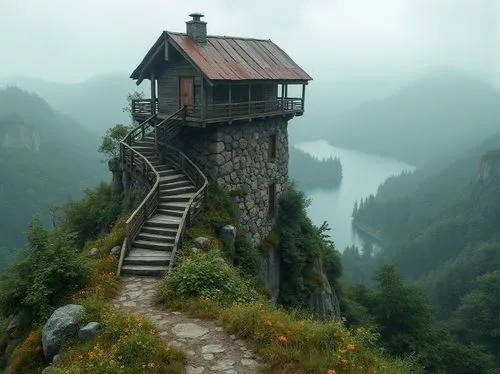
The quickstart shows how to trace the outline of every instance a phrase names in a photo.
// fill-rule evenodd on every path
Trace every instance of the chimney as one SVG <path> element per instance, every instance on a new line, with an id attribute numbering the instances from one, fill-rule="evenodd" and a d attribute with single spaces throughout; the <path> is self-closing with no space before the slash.
<path id="1" fill-rule="evenodd" d="M 201 17 L 204 17 L 204 15 L 199 13 L 193 13 L 189 15 L 193 19 L 187 22 L 186 23 L 186 27 L 187 35 L 196 43 L 202 45 L 206 43 L 207 31 L 207 22 L 201 21 Z"/>

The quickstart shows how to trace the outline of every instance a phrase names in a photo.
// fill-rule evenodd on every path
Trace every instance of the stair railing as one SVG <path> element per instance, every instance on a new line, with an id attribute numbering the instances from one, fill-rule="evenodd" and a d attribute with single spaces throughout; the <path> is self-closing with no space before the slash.
<path id="1" fill-rule="evenodd" d="M 196 193 L 190 198 L 181 218 L 180 224 L 174 242 L 173 249 L 169 266 L 169 270 L 172 268 L 177 250 L 183 246 L 182 239 L 187 228 L 191 226 L 193 220 L 201 211 L 206 198 L 208 183 L 208 179 L 195 163 L 188 158 L 185 154 L 178 149 L 172 146 L 167 144 L 167 141 L 177 134 L 184 123 L 186 111 L 184 107 L 166 120 L 162 121 L 156 128 L 156 134 L 155 139 L 158 149 L 162 149 L 162 156 L 164 160 L 177 169 L 190 179 L 197 189 Z"/>
<path id="2" fill-rule="evenodd" d="M 130 131 L 120 143 L 120 157 L 122 170 L 129 172 L 133 179 L 142 181 L 143 185 L 150 189 L 147 195 L 126 222 L 126 236 L 122 248 L 117 273 L 120 274 L 121 267 L 124 259 L 130 250 L 133 241 L 139 232 L 143 224 L 153 213 L 158 205 L 160 196 L 159 181 L 159 175 L 147 158 L 139 152 L 133 148 L 134 144 L 154 132 L 156 120 L 156 115 L 153 115 Z"/>

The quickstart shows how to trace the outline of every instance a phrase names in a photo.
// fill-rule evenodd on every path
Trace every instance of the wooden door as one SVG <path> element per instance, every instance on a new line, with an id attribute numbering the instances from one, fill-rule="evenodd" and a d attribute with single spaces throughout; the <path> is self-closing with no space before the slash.
<path id="1" fill-rule="evenodd" d="M 192 107 L 194 104 L 194 77 L 180 77 L 179 88 L 179 106 L 182 107 L 187 105 Z"/>

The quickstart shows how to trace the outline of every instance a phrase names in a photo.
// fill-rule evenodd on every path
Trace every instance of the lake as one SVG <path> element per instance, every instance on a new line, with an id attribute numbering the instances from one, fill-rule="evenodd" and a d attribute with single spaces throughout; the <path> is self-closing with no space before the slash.
<path id="1" fill-rule="evenodd" d="M 379 185 L 392 175 L 398 175 L 404 170 L 415 169 L 411 166 L 395 160 L 367 153 L 333 146 L 323 140 L 321 141 L 305 142 L 297 144 L 296 147 L 320 159 L 335 157 L 340 158 L 343 169 L 343 177 L 341 185 L 330 189 L 321 188 L 306 190 L 307 197 L 312 200 L 307 212 L 314 224 L 320 225 L 326 220 L 331 228 L 330 234 L 335 243 L 338 250 L 342 252 L 347 246 L 354 245 L 361 249 L 365 241 L 369 241 L 377 247 L 377 243 L 353 228 L 351 224 L 351 215 L 355 201 L 367 197 L 371 194 L 376 194 Z"/>

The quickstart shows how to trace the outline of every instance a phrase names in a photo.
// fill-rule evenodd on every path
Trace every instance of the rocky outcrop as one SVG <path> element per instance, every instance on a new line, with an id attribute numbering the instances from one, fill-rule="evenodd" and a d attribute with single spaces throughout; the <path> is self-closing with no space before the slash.
<path id="1" fill-rule="evenodd" d="M 316 313 L 319 319 L 324 320 L 331 320 L 338 321 L 341 317 L 339 301 L 335 291 L 331 286 L 325 274 L 324 274 L 321 257 L 314 257 L 313 264 L 313 273 L 317 274 L 318 276 L 319 283 L 312 296 L 311 304 L 312 308 Z"/>
<path id="2" fill-rule="evenodd" d="M 500 150 L 493 150 L 483 155 L 480 162 L 479 173 L 479 180 L 484 181 L 494 175 L 500 175 Z"/>
<path id="3" fill-rule="evenodd" d="M 108 168 L 111 173 L 112 171 L 112 186 L 113 190 L 119 193 L 123 192 L 124 187 L 123 186 L 123 172 L 121 166 L 120 160 L 118 157 L 114 157 L 108 161 Z"/>
<path id="4" fill-rule="evenodd" d="M 0 118 L 0 148 L 9 149 L 20 149 L 29 150 L 38 153 L 40 150 L 40 135 L 38 131 L 31 126 L 27 125 L 19 115 L 15 114 L 9 114 Z"/>
<path id="5" fill-rule="evenodd" d="M 231 191 L 239 208 L 240 221 L 252 244 L 257 245 L 270 231 L 274 220 L 270 212 L 270 202 L 277 204 L 279 197 L 286 188 L 288 179 L 288 146 L 287 119 L 280 117 L 234 123 L 220 127 L 194 128 L 183 128 L 177 138 L 172 141 L 172 145 L 182 150 L 209 178 L 227 191 Z M 274 183 L 274 199 L 270 197 L 271 187 Z"/>
<path id="6" fill-rule="evenodd" d="M 42 333 L 42 344 L 44 355 L 47 361 L 51 362 L 53 358 L 59 351 L 61 341 L 66 337 L 77 336 L 78 328 L 76 324 L 76 317 L 80 314 L 84 312 L 84 306 L 73 304 L 69 304 L 55 310 L 44 326 Z"/>

